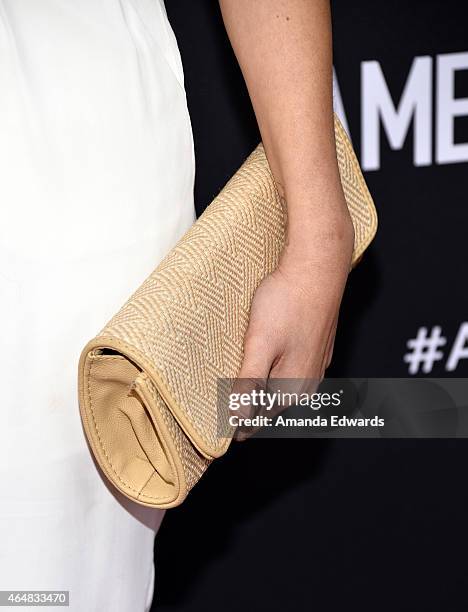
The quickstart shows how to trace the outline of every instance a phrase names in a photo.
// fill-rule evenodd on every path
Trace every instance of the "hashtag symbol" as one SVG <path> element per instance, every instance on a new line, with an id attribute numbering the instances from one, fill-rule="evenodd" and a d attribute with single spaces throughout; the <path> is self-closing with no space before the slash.
<path id="1" fill-rule="evenodd" d="M 441 326 L 434 326 L 431 331 L 431 335 L 428 335 L 428 329 L 424 327 L 419 328 L 418 333 L 416 338 L 408 340 L 407 347 L 412 350 L 404 355 L 404 361 L 409 364 L 409 374 L 417 374 L 421 365 L 423 373 L 430 373 L 435 362 L 443 358 L 443 352 L 438 349 L 446 344 L 446 338 L 441 336 Z"/>

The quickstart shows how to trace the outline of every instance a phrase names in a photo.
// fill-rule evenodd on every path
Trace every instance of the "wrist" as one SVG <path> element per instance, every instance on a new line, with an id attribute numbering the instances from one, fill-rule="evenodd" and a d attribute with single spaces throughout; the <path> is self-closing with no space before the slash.
<path id="1" fill-rule="evenodd" d="M 343 204 L 317 209 L 310 208 L 296 209 L 291 211 L 289 207 L 286 228 L 285 248 L 289 252 L 306 259 L 310 256 L 316 258 L 318 250 L 329 251 L 343 250 L 351 255 L 354 247 L 354 228 L 351 216 L 343 197 Z"/>

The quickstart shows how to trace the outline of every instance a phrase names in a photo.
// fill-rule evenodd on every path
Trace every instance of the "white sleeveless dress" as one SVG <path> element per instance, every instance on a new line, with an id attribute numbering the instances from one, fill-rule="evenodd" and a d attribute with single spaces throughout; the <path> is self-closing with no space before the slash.
<path id="1" fill-rule="evenodd" d="M 70 609 L 79 612 L 138 612 L 149 608 L 153 590 L 153 541 L 163 512 L 144 509 L 118 497 L 102 480 L 91 458 L 81 428 L 77 397 L 77 362 L 84 343 L 98 332 L 193 221 L 194 149 L 179 52 L 161 0 L 0 0 L 0 496 L 0 590 L 70 590 Z"/>

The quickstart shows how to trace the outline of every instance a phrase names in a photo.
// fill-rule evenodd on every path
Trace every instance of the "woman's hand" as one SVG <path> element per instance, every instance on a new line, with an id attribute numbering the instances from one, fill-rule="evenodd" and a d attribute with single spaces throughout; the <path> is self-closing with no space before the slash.
<path id="1" fill-rule="evenodd" d="M 354 230 L 348 211 L 336 218 L 330 218 L 326 226 L 316 225 L 309 235 L 310 241 L 305 245 L 287 243 L 277 269 L 259 284 L 252 302 L 249 324 L 244 341 L 244 359 L 232 392 L 251 395 L 252 391 L 269 390 L 273 392 L 308 394 L 314 393 L 331 361 L 340 305 L 350 266 L 354 243 Z M 287 406 L 283 404 L 266 409 L 260 406 L 242 405 L 238 417 L 248 419 L 258 415 L 275 416 Z M 258 428 L 247 423 L 236 430 L 235 439 L 242 441 L 254 434 Z"/>
<path id="2" fill-rule="evenodd" d="M 244 360 L 238 377 L 245 379 L 289 378 L 322 380 L 331 359 L 340 304 L 349 270 L 354 242 L 354 235 L 351 220 L 343 214 L 343 218 L 330 220 L 330 227 L 323 228 L 317 227 L 309 233 L 307 246 L 287 244 L 276 270 L 262 281 L 256 292 L 252 303 L 250 320 L 244 343 Z"/>

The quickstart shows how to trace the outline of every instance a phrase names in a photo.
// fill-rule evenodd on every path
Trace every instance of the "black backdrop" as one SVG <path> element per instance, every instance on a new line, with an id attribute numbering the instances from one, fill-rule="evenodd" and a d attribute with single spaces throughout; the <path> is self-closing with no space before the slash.
<path id="1" fill-rule="evenodd" d="M 369 610 L 466 611 L 468 604 L 466 555 L 468 551 L 466 466 L 468 451 L 464 440 L 255 440 L 232 447 L 227 456 L 216 462 L 182 507 L 168 512 L 156 542 L 156 591 L 154 609 L 187 611 L 250 610 Z M 439 326 L 446 341 L 441 358 L 414 372 L 421 376 L 466 376 L 468 365 L 463 350 L 447 370 L 453 344 L 461 345 L 468 304 L 465 267 L 468 212 L 465 188 L 467 155 L 462 143 L 468 142 L 468 110 L 463 108 L 463 98 L 468 96 L 467 5 L 460 0 L 333 1 L 337 109 L 342 101 L 349 131 L 361 160 L 374 158 L 365 174 L 379 212 L 380 226 L 376 240 L 360 265 L 351 275 L 343 306 L 331 375 L 408 377 L 407 343 L 421 328 Z M 166 7 L 181 48 L 197 158 L 196 202 L 199 213 L 260 140 L 246 90 L 226 36 L 216 0 L 166 0 Z M 377 62 L 390 100 L 400 111 L 400 128 L 404 123 L 401 101 L 407 84 L 408 100 L 413 94 L 419 118 L 429 109 L 429 123 L 409 123 L 406 138 L 397 146 L 398 121 L 386 119 L 379 132 L 377 169 L 368 131 L 372 129 L 372 108 L 384 105 L 384 96 L 365 70 Z M 447 122 L 452 94 L 461 100 L 452 138 Z M 424 58 L 417 67 L 420 81 L 409 84 L 410 69 L 417 58 Z M 449 161 L 443 151 L 446 140 L 459 144 Z M 426 152 L 423 161 L 414 158 L 415 147 Z M 452 74 L 447 66 L 454 59 L 459 69 Z M 454 77 L 453 93 L 447 83 L 451 73 Z"/>

